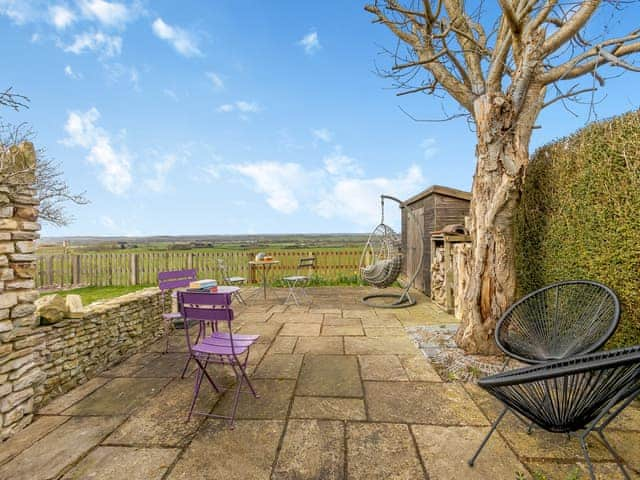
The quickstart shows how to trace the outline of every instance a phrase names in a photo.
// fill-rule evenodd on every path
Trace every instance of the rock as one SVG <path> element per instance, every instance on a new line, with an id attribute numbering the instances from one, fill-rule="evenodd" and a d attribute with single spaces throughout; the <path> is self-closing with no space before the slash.
<path id="1" fill-rule="evenodd" d="M 0 308 L 8 308 L 12 307 L 17 304 L 17 297 L 16 293 L 10 292 L 6 292 L 8 293 L 1 293 L 0 296 Z"/>
<path id="2" fill-rule="evenodd" d="M 33 263 L 16 263 L 11 265 L 16 276 L 20 278 L 25 278 L 30 279 L 35 277 L 36 269 L 36 265 Z"/>
<path id="3" fill-rule="evenodd" d="M 83 318 L 84 314 L 84 309 L 82 301 L 80 295 L 71 294 L 66 296 L 66 309 L 68 318 Z"/>
<path id="4" fill-rule="evenodd" d="M 39 298 L 35 302 L 37 308 L 36 315 L 40 317 L 43 324 L 51 324 L 59 322 L 64 318 L 66 310 L 66 304 L 64 298 L 57 294 L 47 295 Z"/>
<path id="5" fill-rule="evenodd" d="M 35 251 L 35 242 L 27 240 L 23 240 L 25 241 L 19 241 L 15 242 L 15 247 L 18 253 L 34 253 Z"/>
<path id="6" fill-rule="evenodd" d="M 16 215 L 21 218 L 30 221 L 36 221 L 38 216 L 38 212 L 36 208 L 32 207 L 19 207 L 16 211 Z"/>

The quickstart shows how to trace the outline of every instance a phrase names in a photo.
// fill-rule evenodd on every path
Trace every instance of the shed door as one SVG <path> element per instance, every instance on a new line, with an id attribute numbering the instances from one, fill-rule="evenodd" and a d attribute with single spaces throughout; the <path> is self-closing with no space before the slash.
<path id="1" fill-rule="evenodd" d="M 420 230 L 414 221 L 412 220 L 410 215 L 407 215 L 407 242 L 406 263 L 407 267 L 406 271 L 408 279 L 412 277 L 418 267 L 420 261 L 419 254 L 421 243 L 424 241 L 420 234 Z M 415 287 L 424 292 L 424 276 L 421 272 L 417 277 L 415 283 Z M 411 210 L 418 222 L 423 222 L 424 208 Z"/>

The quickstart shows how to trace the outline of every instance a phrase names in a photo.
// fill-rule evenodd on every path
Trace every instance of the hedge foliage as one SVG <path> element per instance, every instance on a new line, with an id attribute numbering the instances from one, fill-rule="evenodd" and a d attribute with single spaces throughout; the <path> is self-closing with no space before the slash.
<path id="1" fill-rule="evenodd" d="M 521 202 L 516 215 L 516 240 L 518 284 L 521 295 L 551 282 L 570 279 L 589 279 L 599 281 L 611 287 L 619 296 L 623 308 L 620 326 L 610 343 L 610 347 L 640 344 L 640 111 L 635 111 L 615 118 L 590 125 L 570 136 L 542 147 L 535 152 L 528 168 Z"/>

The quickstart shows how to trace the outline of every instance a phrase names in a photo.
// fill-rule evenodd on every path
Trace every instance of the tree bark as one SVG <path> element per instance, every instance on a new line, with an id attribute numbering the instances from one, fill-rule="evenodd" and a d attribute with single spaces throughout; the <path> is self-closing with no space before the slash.
<path id="1" fill-rule="evenodd" d="M 533 125 L 523 126 L 522 122 L 528 119 L 516 113 L 510 99 L 502 94 L 485 94 L 474 102 L 474 114 L 477 130 L 477 165 L 473 183 L 470 232 L 472 239 L 472 260 L 469 266 L 469 277 L 464 294 L 464 308 L 460 327 L 456 335 L 457 344 L 470 353 L 495 353 L 497 348 L 493 339 L 493 334 L 497 320 L 514 299 L 516 290 L 513 217 L 521 192 L 521 187 L 528 161 L 528 148 L 530 133 Z"/>

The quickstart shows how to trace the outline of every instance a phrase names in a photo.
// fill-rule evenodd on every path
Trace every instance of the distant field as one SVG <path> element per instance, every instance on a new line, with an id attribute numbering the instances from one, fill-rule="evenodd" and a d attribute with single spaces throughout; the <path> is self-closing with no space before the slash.
<path id="1" fill-rule="evenodd" d="M 271 279 L 276 283 L 283 276 L 294 272 L 299 258 L 311 254 L 317 258 L 317 267 L 314 272 L 314 283 L 320 285 L 343 284 L 354 284 L 358 282 L 357 271 L 361 252 L 367 236 L 338 234 L 334 235 L 253 236 L 242 237 L 150 238 L 69 239 L 63 244 L 61 240 L 43 239 L 38 248 L 37 273 L 37 285 L 41 288 L 54 288 L 82 286 L 101 287 L 125 287 L 156 284 L 158 272 L 191 268 L 196 269 L 200 278 L 223 279 L 217 263 L 221 259 L 226 265 L 230 274 L 243 276 L 253 283 L 260 281 L 262 271 L 251 267 L 248 262 L 259 252 L 271 253 L 280 263 L 271 267 Z"/>

